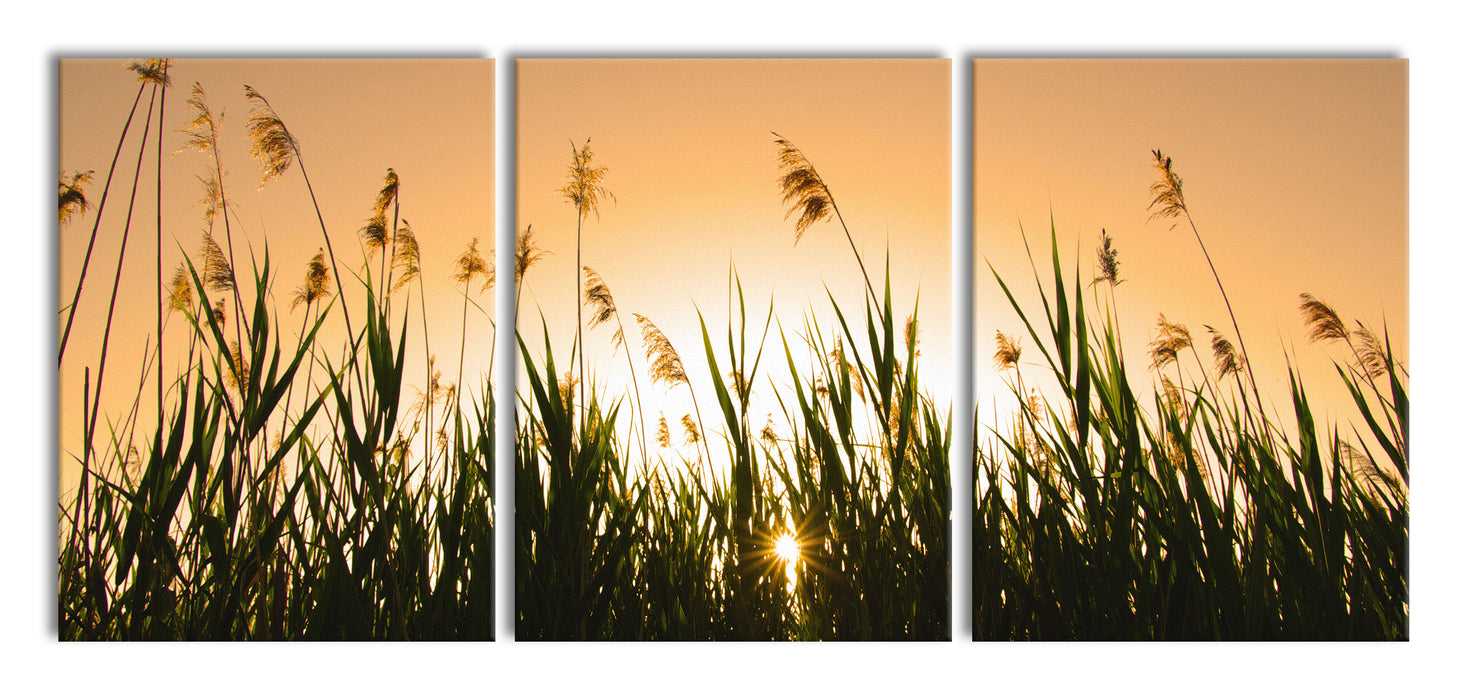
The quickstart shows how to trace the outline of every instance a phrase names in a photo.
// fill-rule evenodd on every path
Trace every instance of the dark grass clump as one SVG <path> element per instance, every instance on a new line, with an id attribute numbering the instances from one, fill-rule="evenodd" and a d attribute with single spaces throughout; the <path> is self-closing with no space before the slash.
<path id="1" fill-rule="evenodd" d="M 1304 386 L 1290 369 L 1291 415 L 1279 424 L 1248 408 L 1249 394 L 1237 377 L 1244 361 L 1226 338 L 1214 332 L 1215 372 L 1193 386 L 1161 376 L 1164 389 L 1148 400 L 1122 361 L 1119 334 L 1109 309 L 1099 324 L 1083 296 L 1079 269 L 1068 291 L 1051 228 L 1053 281 L 1047 290 L 1035 273 L 1044 316 L 1022 309 L 1002 277 L 994 273 L 1043 359 L 1042 371 L 1059 389 L 1042 402 L 1023 397 L 1016 429 L 981 443 L 976 422 L 973 581 L 975 639 L 993 640 L 1400 640 L 1408 637 L 1407 537 L 1407 375 L 1384 343 L 1362 325 L 1360 336 L 1348 334 L 1334 311 L 1306 294 L 1302 307 L 1313 340 L 1350 343 L 1353 361 L 1337 366 L 1359 412 L 1345 425 L 1319 425 Z M 1161 319 L 1151 354 L 1159 374 L 1193 343 L 1185 328 Z"/>

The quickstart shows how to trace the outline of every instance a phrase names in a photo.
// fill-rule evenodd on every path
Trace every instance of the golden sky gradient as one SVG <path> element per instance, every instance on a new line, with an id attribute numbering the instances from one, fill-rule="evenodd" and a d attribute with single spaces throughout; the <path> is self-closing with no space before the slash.
<path id="1" fill-rule="evenodd" d="M 631 313 L 644 314 L 664 331 L 685 362 L 712 439 L 719 425 L 696 312 L 701 310 L 719 348 L 729 327 L 728 274 L 731 261 L 743 282 L 752 354 L 771 300 L 798 362 L 804 357 L 803 320 L 812 310 L 829 344 L 834 323 L 826 288 L 856 324 L 865 292 L 851 248 L 835 220 L 814 225 L 795 246 L 794 219 L 786 220 L 779 187 L 773 131 L 792 141 L 812 162 L 832 192 L 880 293 L 884 255 L 891 246 L 893 301 L 900 324 L 921 288 L 921 381 L 945 410 L 951 403 L 950 61 L 935 60 L 521 60 L 516 63 L 516 230 L 532 225 L 541 246 L 553 252 L 527 274 L 517 327 L 539 363 L 542 352 L 541 314 L 548 326 L 559 369 L 567 368 L 576 324 L 576 210 L 559 195 L 573 150 L 590 138 L 597 163 L 609 168 L 603 184 L 616 198 L 583 224 L 582 259 L 605 279 L 627 324 L 652 441 L 659 410 L 672 424 L 692 409 L 686 390 L 647 386 L 642 342 Z M 790 380 L 777 328 L 772 326 L 752 398 L 751 418 L 761 427 L 771 411 L 778 427 L 784 425 L 769 382 L 787 393 Z M 625 357 L 611 354 L 612 326 L 585 332 L 588 366 L 604 400 L 631 391 Z"/>
<path id="2" fill-rule="evenodd" d="M 1205 323 L 1234 335 L 1215 281 L 1186 221 L 1148 221 L 1153 148 L 1173 158 L 1191 212 L 1231 300 L 1265 399 L 1292 420 L 1285 356 L 1294 355 L 1317 414 L 1348 415 L 1354 411 L 1331 364 L 1344 348 L 1308 344 L 1298 308 L 1300 293 L 1307 292 L 1332 305 L 1347 323 L 1358 318 L 1380 333 L 1385 324 L 1398 359 L 1408 360 L 1407 65 L 1406 60 L 974 60 L 974 201 L 976 394 L 981 421 L 1014 404 L 992 362 L 996 329 L 1015 336 L 1025 331 L 984 262 L 994 265 L 1029 309 L 1040 309 L 1020 235 L 1021 224 L 1047 276 L 1051 214 L 1067 271 L 1079 260 L 1084 281 L 1092 279 L 1099 234 L 1104 226 L 1120 252 L 1122 284 L 1115 289 L 1132 383 L 1145 387 L 1157 374 L 1140 375 L 1159 312 L 1188 327 L 1207 359 Z M 1024 361 L 1043 362 L 1027 337 Z M 1045 373 L 1026 365 L 1026 383 Z"/>
<path id="3" fill-rule="evenodd" d="M 490 60 L 180 60 L 172 64 L 163 121 L 162 258 L 165 284 L 185 253 L 197 257 L 204 224 L 198 175 L 205 174 L 211 162 L 197 151 L 178 152 L 187 137 L 179 130 L 194 114 L 185 106 L 192 84 L 199 81 L 215 114 L 223 113 L 220 154 L 231 214 L 238 278 L 244 288 L 252 278 L 247 247 L 261 260 L 268 239 L 275 307 L 287 347 L 299 332 L 304 310 L 290 311 L 291 293 L 302 281 L 307 261 L 323 246 L 320 228 L 298 166 L 259 190 L 259 166 L 249 158 L 245 125 L 249 110 L 242 87 L 247 83 L 265 96 L 300 143 L 304 163 L 340 265 L 360 270 L 364 260 L 358 230 L 366 221 L 388 167 L 400 176 L 400 216 L 411 223 L 420 241 L 431 350 L 449 382 L 453 380 L 459 354 L 461 296 L 449 279 L 454 260 L 474 236 L 491 265 L 494 242 L 494 67 Z M 95 182 L 86 190 L 94 208 L 60 229 L 58 309 L 71 301 L 112 155 L 138 86 L 124 59 L 60 61 L 59 166 L 66 171 L 95 169 Z M 78 469 L 72 457 L 81 447 L 82 368 L 97 365 L 123 222 L 149 96 L 145 90 L 118 164 L 59 380 L 61 494 L 74 490 Z M 101 422 L 117 421 L 133 402 L 146 344 L 155 336 L 156 111 L 134 208 L 118 304 L 111 334 Z M 481 395 L 490 357 L 491 323 L 471 306 L 464 373 L 475 397 Z M 407 342 L 404 406 L 424 384 L 423 334 L 415 282 Z M 164 330 L 164 377 L 169 380 L 181 374 L 188 330 L 178 314 Z M 343 336 L 339 309 L 334 307 L 319 336 L 323 343 L 340 343 Z M 362 317 L 366 292 L 344 273 L 343 283 L 354 306 L 354 326 Z M 138 406 L 144 417 L 156 410 L 152 374 Z M 492 318 L 493 290 L 478 294 L 474 298 Z M 393 310 L 400 314 L 407 291 L 398 292 Z M 222 223 L 216 223 L 215 241 L 226 246 Z M 133 439 L 143 449 L 142 430 Z"/>

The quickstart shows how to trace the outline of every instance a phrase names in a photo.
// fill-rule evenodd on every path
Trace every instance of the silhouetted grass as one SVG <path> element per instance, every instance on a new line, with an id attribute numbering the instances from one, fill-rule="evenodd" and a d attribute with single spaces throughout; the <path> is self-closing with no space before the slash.
<path id="1" fill-rule="evenodd" d="M 156 425 L 139 424 L 136 410 L 99 429 L 99 388 L 85 384 L 82 478 L 72 503 L 60 503 L 58 625 L 62 640 L 481 639 L 493 639 L 493 398 L 486 380 L 449 405 L 435 386 L 418 406 L 403 406 L 407 306 L 398 320 L 388 313 L 392 291 L 385 278 L 376 289 L 368 274 L 346 287 L 321 253 L 311 260 L 290 309 L 305 306 L 297 338 L 280 331 L 288 320 L 271 305 L 273 272 L 268 245 L 261 246 L 248 289 L 240 290 L 232 259 L 207 236 L 202 260 L 185 258 L 167 289 L 169 320 L 186 320 L 188 356 L 182 374 L 167 379 Z M 300 148 L 266 104 L 250 128 L 275 129 L 278 160 L 267 167 L 267 181 L 300 155 Z M 216 125 L 196 85 L 192 145 L 212 153 L 217 142 Z M 340 345 L 319 343 L 319 331 L 332 305 L 362 329 Z M 216 158 L 205 182 L 206 203 L 226 217 L 222 171 Z M 392 254 L 392 264 L 416 275 L 416 238 L 407 256 Z M 129 449 L 135 431 L 147 436 L 141 449 Z M 330 277 L 336 277 L 336 297 L 327 292 Z"/>
<path id="2" fill-rule="evenodd" d="M 704 347 L 675 349 L 650 318 L 634 314 L 643 332 L 649 380 L 688 389 L 699 417 L 683 416 L 692 458 L 648 448 L 632 420 L 626 436 L 616 432 L 622 400 L 608 401 L 597 387 L 557 382 L 558 362 L 549 341 L 536 353 L 519 341 L 526 376 L 516 448 L 516 638 L 535 640 L 579 639 L 764 640 L 823 639 L 945 639 L 949 637 L 949 477 L 950 415 L 918 391 L 917 325 L 897 323 L 890 285 L 882 302 L 871 293 L 857 316 L 828 300 L 839 327 L 830 340 L 808 319 L 794 344 L 770 308 L 762 322 L 750 325 L 742 285 L 733 278 L 730 317 L 722 334 L 699 312 Z M 791 194 L 788 175 L 782 185 L 788 199 L 819 197 L 821 207 L 796 202 L 799 235 L 835 209 L 828 189 L 794 145 L 777 137 L 780 168 L 799 170 L 804 183 Z M 769 386 L 783 410 L 784 426 L 755 425 L 748 414 L 754 385 Z M 598 275 L 587 286 L 595 319 L 610 320 L 616 313 L 609 282 Z M 776 554 L 782 536 L 799 544 L 799 556 L 791 567 Z M 694 394 L 689 375 L 707 370 L 714 396 Z M 716 407 L 717 430 L 704 424 L 699 405 Z M 658 442 L 669 447 L 665 419 Z"/>
<path id="3" fill-rule="evenodd" d="M 1389 340 L 1381 341 L 1363 325 L 1352 335 L 1332 310 L 1305 294 L 1301 305 L 1314 340 L 1350 342 L 1353 362 L 1336 365 L 1358 411 L 1348 423 L 1322 426 L 1292 362 L 1289 371 L 1291 415 L 1278 424 L 1249 408 L 1249 395 L 1237 378 L 1245 358 L 1215 331 L 1216 373 L 1198 385 L 1176 384 L 1160 373 L 1193 343 L 1186 329 L 1161 318 L 1150 356 L 1163 388 L 1150 398 L 1123 361 L 1115 306 L 1084 298 L 1079 268 L 1068 287 L 1051 226 L 1052 282 L 1034 272 L 1044 310 L 1022 308 L 1002 274 L 994 272 L 1033 346 L 1043 357 L 1041 372 L 1059 388 L 1043 399 L 1014 384 L 1021 408 L 1013 432 L 990 431 L 974 423 L 973 620 L 976 639 L 1019 640 L 1207 639 L 1266 640 L 1406 639 L 1408 635 L 1407 578 L 1408 494 L 1406 371 L 1393 355 Z"/>

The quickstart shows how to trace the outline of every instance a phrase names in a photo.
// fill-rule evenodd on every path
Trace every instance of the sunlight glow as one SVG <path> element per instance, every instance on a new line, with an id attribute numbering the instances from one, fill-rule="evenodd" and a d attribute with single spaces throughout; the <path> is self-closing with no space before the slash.
<path id="1" fill-rule="evenodd" d="M 777 556 L 786 562 L 792 564 L 799 560 L 800 554 L 800 544 L 795 540 L 793 536 L 787 533 L 780 536 L 775 542 L 774 549 Z"/>

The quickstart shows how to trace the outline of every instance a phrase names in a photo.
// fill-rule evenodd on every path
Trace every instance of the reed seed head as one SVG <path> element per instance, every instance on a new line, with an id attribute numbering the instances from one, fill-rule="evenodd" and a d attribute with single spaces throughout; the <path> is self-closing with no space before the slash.
<path id="1" fill-rule="evenodd" d="M 149 83 L 166 87 L 171 86 L 171 80 L 167 74 L 168 69 L 173 59 L 161 58 L 152 58 L 126 64 L 125 68 L 136 73 L 138 82 L 143 83 Z"/>
<path id="2" fill-rule="evenodd" d="M 59 178 L 58 190 L 59 210 L 58 224 L 68 223 L 76 214 L 84 214 L 89 205 L 85 192 L 85 187 L 92 182 L 94 174 L 92 170 L 74 172 L 69 179 L 63 172 Z"/>
<path id="3" fill-rule="evenodd" d="M 1311 342 L 1349 340 L 1349 333 L 1344 323 L 1332 307 L 1307 293 L 1300 293 L 1301 303 L 1300 308 L 1308 333 L 1308 337 Z"/>
<path id="4" fill-rule="evenodd" d="M 1148 219 L 1174 219 L 1188 214 L 1183 194 L 1181 178 L 1172 170 L 1172 159 L 1163 155 L 1160 150 L 1153 150 L 1154 167 L 1158 172 L 1158 180 L 1149 188 L 1154 198 L 1148 209 L 1155 210 Z"/>
<path id="5" fill-rule="evenodd" d="M 251 106 L 247 124 L 247 132 L 251 141 L 250 155 L 260 164 L 263 173 L 259 182 L 260 187 L 282 176 L 288 169 L 299 153 L 299 143 L 289 131 L 263 95 L 246 84 L 244 93 Z"/>
<path id="6" fill-rule="evenodd" d="M 1359 359 L 1357 365 L 1362 372 L 1373 379 L 1386 375 L 1390 367 L 1385 350 L 1381 342 L 1373 332 L 1358 321 L 1357 327 L 1352 334 L 1354 338 L 1353 346 Z"/>
<path id="7" fill-rule="evenodd" d="M 485 260 L 480 254 L 477 248 L 478 238 L 474 237 L 464 252 L 457 259 L 455 265 L 455 272 L 452 277 L 455 283 L 464 285 L 467 292 L 468 286 L 477 275 L 488 279 L 482 289 L 487 288 L 493 284 L 492 272 L 487 266 Z"/>
<path id="8" fill-rule="evenodd" d="M 430 377 L 427 391 L 417 390 L 414 403 L 411 408 L 415 413 L 420 414 L 445 400 L 449 392 L 448 387 L 442 381 L 442 372 L 435 367 L 436 355 L 430 355 L 428 361 L 428 373 Z"/>
<path id="9" fill-rule="evenodd" d="M 243 391 L 242 387 L 248 386 L 250 371 L 242 354 L 241 346 L 238 341 L 231 341 L 230 350 L 233 366 L 226 368 L 225 380 L 230 387 L 238 391 Z"/>
<path id="10" fill-rule="evenodd" d="M 656 438 L 658 446 L 665 449 L 670 447 L 671 443 L 669 427 L 664 415 L 660 412 L 658 422 L 658 428 Z"/>
<path id="11" fill-rule="evenodd" d="M 1180 388 L 1168 377 L 1163 376 L 1162 380 L 1164 391 L 1164 396 L 1170 408 L 1177 412 L 1182 406 L 1182 396 Z"/>
<path id="12" fill-rule="evenodd" d="M 743 374 L 737 371 L 731 370 L 726 375 L 728 389 L 735 394 L 739 401 L 747 403 L 751 387 L 749 381 L 745 378 Z"/>
<path id="13" fill-rule="evenodd" d="M 1119 253 L 1112 245 L 1112 239 L 1103 227 L 1101 234 L 1101 241 L 1097 249 L 1097 265 L 1100 274 L 1093 280 L 1093 284 L 1105 282 L 1114 287 L 1125 281 L 1119 277 Z"/>
<path id="14" fill-rule="evenodd" d="M 329 270 L 325 264 L 324 254 L 319 247 L 318 252 L 308 262 L 305 278 L 301 286 L 297 288 L 292 297 L 291 309 L 293 310 L 302 304 L 309 305 L 328 295 Z"/>
<path id="15" fill-rule="evenodd" d="M 841 338 L 837 335 L 833 350 L 828 353 L 828 360 L 831 366 L 835 371 L 838 378 L 843 377 L 848 378 L 852 389 L 859 399 L 865 402 L 864 390 L 861 381 L 860 368 L 846 360 Z"/>
<path id="16" fill-rule="evenodd" d="M 204 233 L 202 237 L 202 251 L 204 259 L 204 272 L 202 280 L 206 288 L 212 291 L 230 291 L 235 289 L 233 273 L 228 260 L 220 247 L 208 233 Z"/>
<path id="17" fill-rule="evenodd" d="M 374 214 L 365 225 L 358 230 L 366 246 L 369 258 L 375 252 L 386 247 L 389 243 L 391 238 L 388 229 L 388 224 L 385 217 L 380 214 Z"/>
<path id="18" fill-rule="evenodd" d="M 1210 326 L 1205 325 L 1205 329 L 1211 334 L 1211 346 L 1215 359 L 1215 371 L 1218 378 L 1222 379 L 1229 375 L 1239 373 L 1244 367 L 1247 361 L 1227 338 Z"/>
<path id="19" fill-rule="evenodd" d="M 1169 322 L 1163 314 L 1159 314 L 1157 325 L 1159 334 L 1149 344 L 1149 355 L 1151 359 L 1151 369 L 1159 370 L 1176 361 L 1179 352 L 1192 346 L 1191 334 L 1185 326 Z"/>
<path id="20" fill-rule="evenodd" d="M 777 165 L 781 172 L 780 185 L 783 203 L 791 205 L 786 214 L 786 219 L 798 212 L 795 243 L 799 243 L 805 232 L 813 225 L 829 218 L 834 207 L 831 193 L 814 167 L 802 152 L 792 143 L 775 132 L 771 132 L 779 149 L 777 156 Z"/>
<path id="21" fill-rule="evenodd" d="M 995 369 L 1001 371 L 1016 368 L 1022 351 L 1019 339 L 1009 337 L 1001 332 L 996 331 L 996 351 L 994 355 Z"/>
<path id="22" fill-rule="evenodd" d="M 558 391 L 564 406 L 569 410 L 574 404 L 576 392 L 576 388 L 580 381 L 578 378 L 574 377 L 571 371 L 568 369 L 558 383 Z"/>
<path id="23" fill-rule="evenodd" d="M 380 216 L 385 216 L 387 209 L 397 201 L 399 182 L 398 176 L 392 168 L 388 168 L 384 181 L 384 185 L 379 192 L 374 203 L 374 213 Z"/>
<path id="24" fill-rule="evenodd" d="M 582 266 L 585 278 L 584 285 L 584 297 L 586 302 L 591 308 L 591 315 L 587 325 L 589 329 L 594 328 L 615 318 L 617 313 L 616 305 L 607 285 L 601 276 L 588 266 Z"/>
<path id="25" fill-rule="evenodd" d="M 421 251 L 415 234 L 408 221 L 403 219 L 394 236 L 396 243 L 396 249 L 394 255 L 393 266 L 400 271 L 398 280 L 394 283 L 393 292 L 405 286 L 417 277 L 421 268 Z"/>
<path id="26" fill-rule="evenodd" d="M 685 433 L 684 442 L 684 446 L 698 443 L 700 438 L 698 430 L 698 425 L 690 414 L 685 413 L 681 420 L 682 425 Z"/>
<path id="27" fill-rule="evenodd" d="M 688 378 L 680 357 L 667 338 L 652 322 L 642 315 L 634 313 L 633 315 L 642 330 L 644 347 L 647 359 L 650 364 L 649 375 L 654 382 L 663 382 L 670 388 L 680 383 L 687 384 Z"/>
<path id="28" fill-rule="evenodd" d="M 516 260 L 515 281 L 517 285 L 521 283 L 522 278 L 531 266 L 550 253 L 535 244 L 532 225 L 527 225 L 526 229 L 518 234 L 516 241 Z"/>
<path id="29" fill-rule="evenodd" d="M 223 121 L 223 113 L 216 117 L 208 105 L 206 94 L 200 83 L 196 82 L 192 86 L 189 97 L 185 103 L 193 116 L 179 129 L 187 135 L 184 144 L 177 152 L 192 150 L 208 153 L 217 159 L 218 145 L 218 137 Z"/>
<path id="30" fill-rule="evenodd" d="M 166 305 L 169 312 L 180 311 L 186 314 L 190 314 L 193 306 L 193 287 L 191 283 L 190 276 L 183 263 L 179 263 L 167 287 L 168 298 Z"/>
<path id="31" fill-rule="evenodd" d="M 1403 493 L 1402 483 L 1394 468 L 1390 469 L 1384 467 L 1368 454 L 1356 448 L 1346 440 L 1337 438 L 1338 461 L 1342 461 L 1358 481 L 1373 483 L 1389 493 L 1399 496 Z"/>
<path id="32" fill-rule="evenodd" d="M 615 198 L 602 184 L 608 169 L 594 163 L 594 154 L 590 148 L 589 137 L 579 150 L 572 141 L 572 156 L 565 183 L 557 192 L 576 208 L 578 213 L 578 220 L 584 221 L 589 213 L 599 219 L 599 203 L 604 198 L 615 203 Z"/>

